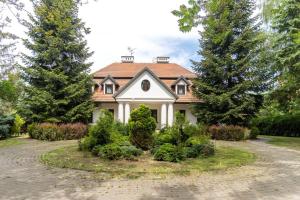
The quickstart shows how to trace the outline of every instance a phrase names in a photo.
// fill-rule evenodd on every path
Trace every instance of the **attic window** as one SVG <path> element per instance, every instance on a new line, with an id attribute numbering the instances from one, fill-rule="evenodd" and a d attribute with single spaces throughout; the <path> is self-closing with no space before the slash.
<path id="1" fill-rule="evenodd" d="M 143 80 L 141 84 L 142 90 L 146 92 L 147 91 L 150 89 L 150 84 L 149 80 Z"/>
<path id="2" fill-rule="evenodd" d="M 105 84 L 105 94 L 113 94 L 113 84 Z"/>
<path id="3" fill-rule="evenodd" d="M 184 85 L 177 85 L 177 94 L 180 95 L 185 95 L 186 86 Z"/>

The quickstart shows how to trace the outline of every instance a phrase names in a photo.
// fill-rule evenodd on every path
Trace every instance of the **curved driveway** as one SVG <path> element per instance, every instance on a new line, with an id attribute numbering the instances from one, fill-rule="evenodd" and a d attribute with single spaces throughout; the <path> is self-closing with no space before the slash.
<path id="1" fill-rule="evenodd" d="M 239 142 L 220 142 L 224 145 L 237 146 L 254 152 L 258 155 L 258 159 L 254 164 L 224 171 L 204 173 L 196 177 L 189 176 L 185 177 L 176 177 L 160 180 L 147 180 L 143 179 L 133 180 L 116 180 L 102 181 L 96 178 L 96 174 L 81 171 L 64 169 L 49 169 L 45 166 L 39 163 L 39 156 L 43 153 L 56 148 L 76 143 L 76 141 L 43 142 L 27 139 L 23 139 L 26 144 L 4 148 L 0 148 L 0 199 L 7 200 L 18 199 L 43 200 L 50 199 L 57 200 L 64 199 L 81 200 L 85 199 L 114 200 L 180 200 L 213 199 L 234 199 L 239 200 L 256 199 L 277 200 L 275 199 L 294 200 L 300 200 L 300 151 L 291 150 L 284 148 L 271 146 L 261 141 Z"/>

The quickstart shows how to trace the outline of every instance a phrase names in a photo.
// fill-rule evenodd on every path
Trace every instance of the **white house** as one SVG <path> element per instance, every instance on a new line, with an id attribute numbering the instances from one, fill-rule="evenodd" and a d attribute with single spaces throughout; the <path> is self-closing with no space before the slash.
<path id="1" fill-rule="evenodd" d="M 114 115 L 115 120 L 119 120 L 120 122 L 127 123 L 129 119 L 131 110 L 138 107 L 140 104 L 144 104 L 150 107 L 152 112 L 152 116 L 156 119 L 158 128 L 173 124 L 175 112 L 178 111 L 184 114 L 191 123 L 196 123 L 197 119 L 192 113 L 190 109 L 190 104 L 197 102 L 200 100 L 193 96 L 191 90 L 192 84 L 191 79 L 196 78 L 195 74 L 177 64 L 169 63 L 169 57 L 157 57 L 156 63 L 134 63 L 134 56 L 122 56 L 122 62 L 110 64 L 106 67 L 101 69 L 93 74 L 93 79 L 95 83 L 93 90 L 93 100 L 95 103 L 96 107 L 93 114 L 93 122 L 95 123 L 99 116 L 100 109 L 105 108 L 112 112 Z"/>

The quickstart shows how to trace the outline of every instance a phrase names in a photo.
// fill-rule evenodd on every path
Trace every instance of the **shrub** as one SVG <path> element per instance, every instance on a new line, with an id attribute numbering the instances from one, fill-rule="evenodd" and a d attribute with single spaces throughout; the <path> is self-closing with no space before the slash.
<path id="1" fill-rule="evenodd" d="M 160 146 L 155 150 L 154 155 L 154 159 L 158 161 L 159 161 L 178 162 L 184 159 L 184 155 L 182 150 L 180 147 L 170 144 L 167 143 Z"/>
<path id="2" fill-rule="evenodd" d="M 222 140 L 237 141 L 245 139 L 245 133 L 246 129 L 242 127 L 238 126 L 228 125 L 229 126 L 224 125 L 218 126 L 214 125 L 208 128 L 211 135 L 212 139 Z"/>
<path id="3" fill-rule="evenodd" d="M 185 146 L 188 147 L 192 147 L 193 145 L 200 144 L 206 144 L 210 143 L 209 137 L 207 136 L 192 136 L 194 137 L 190 137 L 185 143 Z"/>
<path id="4" fill-rule="evenodd" d="M 185 157 L 190 158 L 203 157 L 207 157 L 213 155 L 214 155 L 215 149 L 214 150 L 214 145 L 206 138 L 207 139 L 194 140 L 196 139 L 190 140 L 193 142 L 188 142 L 188 144 L 185 148 L 184 146 L 184 151 Z"/>
<path id="5" fill-rule="evenodd" d="M 12 129 L 14 122 L 15 119 L 14 116 L 8 116 L 0 115 L 0 139 L 5 139 L 12 136 Z"/>
<path id="6" fill-rule="evenodd" d="M 259 129 L 258 128 L 254 126 L 255 127 L 252 127 L 249 135 L 249 139 L 257 139 L 257 137 L 259 134 Z"/>
<path id="7" fill-rule="evenodd" d="M 108 144 L 100 147 L 99 150 L 98 155 L 103 158 L 111 160 L 117 160 L 122 158 L 122 150 L 120 146 L 116 144 L 112 143 L 113 144 Z"/>
<path id="8" fill-rule="evenodd" d="M 97 142 L 96 138 L 89 136 L 88 136 L 80 140 L 79 141 L 79 150 L 84 151 L 91 151 L 96 145 L 97 147 Z"/>
<path id="9" fill-rule="evenodd" d="M 118 121 L 114 122 L 114 127 L 115 131 L 116 131 L 121 134 L 125 136 L 129 136 L 129 126 L 126 124 L 124 124 Z"/>
<path id="10" fill-rule="evenodd" d="M 139 149 L 134 146 L 130 145 L 126 146 L 122 146 L 120 147 L 122 152 L 122 156 L 124 159 L 131 160 L 138 156 L 142 155 L 143 151 Z"/>
<path id="11" fill-rule="evenodd" d="M 44 123 L 38 124 L 34 123 L 34 124 L 29 125 L 27 130 L 29 134 L 30 137 L 34 139 L 43 140 L 54 141 L 72 139 L 78 139 L 86 135 L 87 131 L 87 126 L 83 124 L 78 123 L 76 124 L 64 124 L 60 125 L 52 123 Z"/>
<path id="12" fill-rule="evenodd" d="M 163 130 L 158 133 L 154 134 L 154 145 L 157 146 L 167 143 L 173 144 L 175 145 L 177 144 L 177 140 L 175 136 L 174 131 L 172 127 L 167 127 L 169 128 L 164 128 Z"/>
<path id="13" fill-rule="evenodd" d="M 151 116 L 151 111 L 147 106 L 143 105 L 142 105 L 138 108 L 133 110 L 130 115 L 129 124 L 128 122 L 130 133 L 130 142 L 137 147 L 143 149 L 143 150 L 147 150 L 152 146 L 153 142 L 153 132 L 155 131 L 156 125 L 155 119 Z"/>
<path id="14" fill-rule="evenodd" d="M 103 145 L 107 144 L 111 142 L 111 133 L 113 130 L 113 118 L 112 113 L 107 110 L 101 110 L 100 113 L 100 117 L 95 125 L 91 127 L 89 132 L 89 136 L 95 138 L 96 141 L 96 145 Z"/>
<path id="15" fill-rule="evenodd" d="M 63 136 L 64 134 L 64 139 L 70 140 L 68 139 L 78 139 L 82 138 L 87 134 L 88 130 L 88 129 L 86 125 L 82 123 L 76 123 L 72 124 L 63 124 L 59 125 L 60 130 L 61 129 Z"/>
<path id="16" fill-rule="evenodd" d="M 296 137 L 300 137 L 300 114 L 284 114 L 286 115 L 269 116 L 265 117 L 261 117 L 253 119 L 251 123 L 258 128 L 260 134 L 264 135 L 281 136 Z"/>

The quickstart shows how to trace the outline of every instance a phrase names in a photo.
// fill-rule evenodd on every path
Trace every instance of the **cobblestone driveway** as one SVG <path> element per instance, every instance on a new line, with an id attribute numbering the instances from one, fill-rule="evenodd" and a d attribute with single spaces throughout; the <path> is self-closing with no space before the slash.
<path id="1" fill-rule="evenodd" d="M 239 200 L 256 199 L 277 200 L 275 199 L 294 200 L 300 200 L 300 151 L 291 150 L 284 148 L 276 147 L 266 144 L 262 141 L 238 142 L 222 142 L 222 145 L 238 146 L 254 152 L 258 155 L 258 161 L 251 165 L 220 172 L 206 173 L 196 177 L 178 177 L 161 180 L 119 180 L 101 181 L 93 179 L 93 173 L 64 169 L 49 169 L 45 166 L 39 163 L 38 159 L 41 154 L 50 150 L 75 143 L 76 141 L 44 142 L 25 139 L 27 144 L 0 149 L 0 199 L 7 200 L 18 199 L 43 200 L 50 199 L 57 200 L 64 199 L 81 200 L 85 199 L 114 200 L 180 200 L 213 199 L 234 199 Z"/>

